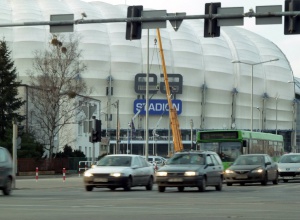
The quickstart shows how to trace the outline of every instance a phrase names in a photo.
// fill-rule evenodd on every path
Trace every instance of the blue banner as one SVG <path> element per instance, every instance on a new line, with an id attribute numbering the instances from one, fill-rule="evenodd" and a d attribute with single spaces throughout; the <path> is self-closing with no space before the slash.
<path id="1" fill-rule="evenodd" d="M 169 114 L 168 102 L 167 100 L 157 99 L 150 99 L 149 102 L 149 115 L 156 115 Z M 139 115 L 144 115 L 146 114 L 146 110 L 145 103 L 146 105 L 146 100 L 142 99 L 138 99 L 134 101 L 134 107 L 133 105 L 134 110 L 134 114 L 135 114 L 139 111 L 140 111 Z M 182 102 L 183 101 L 175 99 L 177 100 L 172 100 L 173 107 L 175 107 L 177 111 L 177 114 L 180 115 L 182 111 Z"/>

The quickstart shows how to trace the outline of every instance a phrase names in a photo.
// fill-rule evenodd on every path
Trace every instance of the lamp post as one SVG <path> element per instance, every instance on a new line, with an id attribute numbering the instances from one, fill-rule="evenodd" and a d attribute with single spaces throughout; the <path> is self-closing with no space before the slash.
<path id="1" fill-rule="evenodd" d="M 277 58 L 275 59 L 274 59 L 266 61 L 255 63 L 251 63 L 238 60 L 232 61 L 232 63 L 240 63 L 248 65 L 252 66 L 251 67 L 251 133 L 253 130 L 253 67 L 256 65 L 262 64 L 270 62 L 276 61 L 280 60 Z"/>
<path id="2" fill-rule="evenodd" d="M 193 121 L 191 118 L 190 122 L 191 130 L 191 149 L 193 149 Z"/>
<path id="3" fill-rule="evenodd" d="M 259 111 L 259 127 L 258 125 L 259 131 L 263 130 L 261 128 L 261 109 L 258 107 L 255 108 Z"/>

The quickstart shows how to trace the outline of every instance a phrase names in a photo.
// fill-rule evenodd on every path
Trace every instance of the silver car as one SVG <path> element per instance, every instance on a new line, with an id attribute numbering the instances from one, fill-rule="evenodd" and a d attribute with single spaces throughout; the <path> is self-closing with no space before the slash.
<path id="1" fill-rule="evenodd" d="M 101 188 L 108 188 L 114 190 L 117 188 L 122 188 L 126 191 L 131 190 L 131 187 L 138 186 L 145 186 L 147 190 L 152 190 L 154 179 L 154 169 L 141 155 L 117 154 L 112 155 L 108 155 L 102 158 L 89 170 L 85 171 L 84 175 L 84 179 L 85 189 L 88 191 L 92 191 L 94 187 Z"/>
<path id="2" fill-rule="evenodd" d="M 13 165 L 11 156 L 7 149 L 2 147 L 0 147 L 0 190 L 2 190 L 3 194 L 6 195 L 10 195 L 11 193 L 12 188 L 12 184 L 14 177 L 12 169 L 12 165 Z"/>
<path id="3" fill-rule="evenodd" d="M 288 153 L 290 154 L 286 154 L 282 155 L 278 161 L 279 179 L 283 180 L 284 182 L 288 182 L 289 180 L 293 180 L 300 179 L 300 153 Z"/>

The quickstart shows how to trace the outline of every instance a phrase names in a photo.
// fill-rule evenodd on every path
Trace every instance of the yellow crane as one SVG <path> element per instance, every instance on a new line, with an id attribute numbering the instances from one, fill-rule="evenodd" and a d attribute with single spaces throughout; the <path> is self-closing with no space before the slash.
<path id="1" fill-rule="evenodd" d="M 168 100 L 169 112 L 170 124 L 171 126 L 173 139 L 174 149 L 175 152 L 179 152 L 183 150 L 183 146 L 182 141 L 181 132 L 179 127 L 179 123 L 176 108 L 172 105 L 172 101 L 171 97 L 172 95 L 170 89 L 167 73 L 166 68 L 164 56 L 160 34 L 160 30 L 158 28 L 157 30 L 157 34 L 158 42 L 160 53 L 163 71 L 167 100 Z"/>

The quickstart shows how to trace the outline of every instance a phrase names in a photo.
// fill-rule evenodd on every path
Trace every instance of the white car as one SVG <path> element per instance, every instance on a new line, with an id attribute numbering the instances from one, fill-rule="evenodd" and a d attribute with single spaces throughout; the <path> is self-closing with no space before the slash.
<path id="1" fill-rule="evenodd" d="M 278 161 L 279 179 L 284 180 L 282 181 L 287 182 L 290 180 L 300 179 L 300 153 L 288 153 L 290 154 L 286 154 L 282 155 Z"/>
<path id="2" fill-rule="evenodd" d="M 83 179 L 84 181 L 86 191 L 92 191 L 94 187 L 101 188 L 108 188 L 114 190 L 117 188 L 122 188 L 126 191 L 130 191 L 132 186 L 145 186 L 147 190 L 152 190 L 154 179 L 154 169 L 141 155 L 117 154 L 107 155 L 99 160 L 91 169 L 85 171 Z"/>

